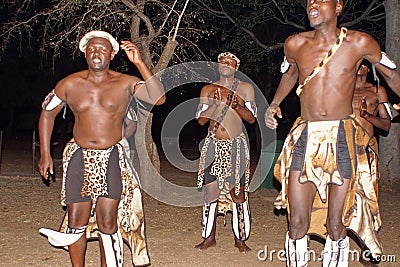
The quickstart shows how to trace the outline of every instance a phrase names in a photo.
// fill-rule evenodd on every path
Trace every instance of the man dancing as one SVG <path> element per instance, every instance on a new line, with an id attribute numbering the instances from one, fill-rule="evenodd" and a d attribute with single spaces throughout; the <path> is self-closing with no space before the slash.
<path id="1" fill-rule="evenodd" d="M 363 61 L 357 73 L 355 88 L 352 104 L 354 114 L 361 126 L 367 134 L 369 140 L 365 149 L 366 151 L 367 161 L 358 161 L 356 172 L 355 182 L 350 190 L 355 193 L 355 201 L 348 214 L 352 218 L 347 228 L 357 235 L 363 249 L 369 251 L 370 259 L 378 259 L 382 252 L 382 247 L 379 239 L 378 232 L 381 226 L 381 219 L 378 201 L 379 164 L 378 153 L 378 144 L 374 134 L 374 126 L 387 132 L 390 129 L 392 116 L 388 102 L 386 91 L 383 87 L 379 85 L 379 78 L 375 77 L 377 82 L 375 85 L 367 81 L 369 70 L 368 63 Z M 324 220 L 327 215 L 329 202 L 323 203 L 319 197 L 315 197 L 312 212 L 309 232 L 324 237 L 326 230 L 324 224 Z"/>
<path id="2" fill-rule="evenodd" d="M 129 151 L 124 150 L 123 141 L 123 122 L 131 99 L 133 95 L 144 101 L 154 104 L 162 104 L 165 100 L 163 86 L 142 60 L 138 49 L 131 41 L 122 41 L 120 45 L 109 33 L 101 31 L 90 31 L 80 40 L 79 49 L 84 53 L 89 69 L 74 73 L 59 81 L 43 103 L 43 109 L 39 121 L 40 151 L 39 172 L 46 180 L 53 172 L 53 163 L 50 153 L 50 139 L 56 116 L 67 103 L 74 115 L 73 139 L 66 145 L 63 156 L 62 205 L 67 205 L 67 222 L 62 233 L 44 228 L 40 229 L 41 233 L 47 235 L 50 243 L 55 246 L 62 247 L 68 246 L 72 266 L 85 266 L 86 238 L 94 235 L 98 232 L 102 252 L 105 253 L 105 262 L 102 261 L 102 266 L 123 266 L 123 237 L 128 241 L 132 252 L 132 262 L 136 265 L 150 265 L 144 233 L 144 220 L 141 191 L 137 174 L 127 155 Z M 145 82 L 134 76 L 116 72 L 109 69 L 110 63 L 120 48 L 124 50 L 129 60 L 137 67 Z"/>
<path id="3" fill-rule="evenodd" d="M 343 0 L 307 0 L 307 12 L 310 23 L 314 30 L 290 36 L 285 43 L 285 60 L 282 66 L 282 78 L 272 102 L 265 115 L 266 125 L 273 130 L 279 125 L 275 116 L 282 117 L 279 105 L 298 81 L 297 93 L 300 97 L 301 117 L 297 119 L 287 138 L 282 152 L 275 167 L 275 175 L 282 184 L 282 192 L 277 202 L 277 207 L 290 208 L 289 217 L 289 230 L 286 236 L 287 266 L 308 266 L 308 247 L 307 232 L 309 228 L 312 207 L 316 191 L 324 202 L 328 199 L 328 215 L 326 219 L 327 237 L 323 255 L 323 266 L 348 266 L 349 243 L 346 228 L 351 220 L 349 208 L 355 203 L 354 191 L 348 191 L 354 182 L 357 164 L 368 160 L 365 151 L 369 138 L 353 114 L 352 101 L 358 68 L 364 58 L 373 63 L 382 74 L 391 88 L 400 95 L 399 74 L 393 70 L 396 66 L 380 48 L 377 42 L 368 34 L 343 28 L 337 29 L 337 18 L 343 8 Z"/>
<path id="4" fill-rule="evenodd" d="M 216 82 L 203 87 L 200 94 L 200 102 L 196 116 L 200 125 L 204 125 L 209 121 L 209 132 L 202 147 L 201 152 L 198 176 L 198 187 L 206 186 L 205 201 L 203 207 L 202 232 L 203 241 L 194 247 L 204 250 L 216 245 L 215 235 L 216 231 L 216 220 L 219 210 L 218 206 L 223 206 L 222 200 L 227 201 L 233 206 L 227 208 L 232 210 L 232 227 L 234 235 L 235 245 L 240 251 L 245 253 L 251 249 L 244 243 L 249 237 L 251 220 L 247 194 L 249 182 L 250 160 L 248 142 L 243 130 L 242 119 L 250 123 L 255 123 L 257 111 L 254 99 L 254 89 L 252 85 L 235 78 L 235 73 L 240 64 L 240 60 L 233 53 L 225 52 L 218 56 L 220 79 Z"/>

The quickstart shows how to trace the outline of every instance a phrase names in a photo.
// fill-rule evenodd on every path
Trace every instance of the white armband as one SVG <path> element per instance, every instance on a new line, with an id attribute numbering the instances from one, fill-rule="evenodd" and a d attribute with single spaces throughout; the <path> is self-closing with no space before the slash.
<path id="1" fill-rule="evenodd" d="M 142 85 L 142 84 L 146 84 L 146 82 L 144 81 L 138 81 L 138 82 L 134 84 L 134 88 L 133 89 L 135 90 L 133 90 L 135 94 L 136 87 Z"/>
<path id="2" fill-rule="evenodd" d="M 55 94 L 54 88 L 45 98 L 42 104 L 42 108 L 47 111 L 50 111 L 54 109 L 62 103 L 64 102 Z"/>
<path id="3" fill-rule="evenodd" d="M 200 116 L 200 114 L 208 109 L 209 105 L 205 103 L 200 103 L 198 106 L 196 114 L 196 118 L 197 120 Z"/>
<path id="4" fill-rule="evenodd" d="M 257 118 L 257 106 L 255 101 L 246 101 L 245 103 L 245 107 L 250 111 L 255 118 Z"/>
<path id="5" fill-rule="evenodd" d="M 393 117 L 392 112 L 390 106 L 387 102 L 383 102 L 382 104 L 383 104 L 390 119 L 391 120 L 393 120 Z"/>
<path id="6" fill-rule="evenodd" d="M 380 61 L 377 63 L 381 63 L 380 64 L 391 69 L 396 69 L 397 66 L 396 65 L 388 56 L 385 52 L 381 52 L 381 56 L 382 54 Z"/>
<path id="7" fill-rule="evenodd" d="M 287 72 L 290 66 L 290 64 L 287 60 L 286 56 L 284 56 L 284 60 L 281 64 L 280 68 L 280 72 L 284 74 L 285 73 Z"/>

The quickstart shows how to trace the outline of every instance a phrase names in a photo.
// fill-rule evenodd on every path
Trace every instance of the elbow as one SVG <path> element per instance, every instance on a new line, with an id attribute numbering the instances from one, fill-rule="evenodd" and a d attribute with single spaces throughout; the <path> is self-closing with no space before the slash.
<path id="1" fill-rule="evenodd" d="M 55 118 L 57 114 L 58 113 L 55 113 L 51 111 L 47 111 L 43 109 L 41 112 L 39 119 L 39 122 L 46 122 L 51 120 L 55 120 Z"/>

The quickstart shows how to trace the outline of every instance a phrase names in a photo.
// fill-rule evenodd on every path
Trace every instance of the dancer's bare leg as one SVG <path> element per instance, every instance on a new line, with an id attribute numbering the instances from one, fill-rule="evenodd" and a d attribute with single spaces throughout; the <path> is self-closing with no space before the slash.
<path id="1" fill-rule="evenodd" d="M 325 244 L 323 254 L 323 266 L 336 266 L 341 267 L 348 266 L 349 258 L 349 239 L 347 236 L 347 231 L 345 226 L 343 225 L 342 218 L 344 204 L 346 197 L 350 179 L 343 179 L 343 184 L 339 186 L 339 185 L 330 184 L 329 187 L 328 214 L 326 225 L 327 225 L 328 235 Z"/>
<path id="2" fill-rule="evenodd" d="M 79 203 L 74 203 L 68 204 L 68 226 L 71 228 L 79 228 L 87 225 L 89 220 L 91 206 L 91 202 L 83 202 Z M 73 267 L 81 267 L 85 266 L 85 255 L 87 246 L 86 239 L 86 235 L 82 235 L 78 240 L 78 241 L 68 246 L 69 256 L 70 254 L 71 263 Z"/>
<path id="3" fill-rule="evenodd" d="M 312 206 L 317 190 L 315 185 L 311 182 L 307 182 L 303 184 L 299 182 L 300 171 L 291 170 L 289 174 L 288 187 L 288 197 L 290 210 L 289 219 L 289 230 L 286 236 L 285 246 L 286 256 L 286 266 L 308 266 L 308 239 L 307 234 L 310 224 Z"/>
<path id="4" fill-rule="evenodd" d="M 345 227 L 342 222 L 342 217 L 344 204 L 346 197 L 350 179 L 343 179 L 343 184 L 340 186 L 333 184 L 329 185 L 329 196 L 328 217 L 326 222 L 328 233 L 332 240 L 337 240 L 342 239 L 347 236 L 347 231 Z"/>
<path id="5" fill-rule="evenodd" d="M 315 186 L 312 182 L 307 182 L 303 184 L 298 181 L 300 171 L 290 171 L 289 175 L 288 186 L 288 198 L 290 210 L 289 227 L 289 237 L 294 240 L 302 238 L 306 235 L 310 225 L 310 220 L 311 216 L 312 206 L 317 190 Z"/>
<path id="6" fill-rule="evenodd" d="M 99 197 L 97 202 L 96 211 L 96 217 L 99 230 L 101 233 L 110 235 L 116 233 L 118 230 L 117 219 L 119 200 L 111 199 L 109 198 Z M 99 238 L 100 253 L 101 267 L 107 267 L 106 260 L 106 252 L 104 249 L 104 245 L 102 239 L 103 238 Z"/>

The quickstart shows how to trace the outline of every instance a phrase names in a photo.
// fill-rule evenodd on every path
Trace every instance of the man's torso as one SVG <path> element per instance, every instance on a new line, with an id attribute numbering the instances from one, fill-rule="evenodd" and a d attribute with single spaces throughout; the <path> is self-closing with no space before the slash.
<path id="1" fill-rule="evenodd" d="M 352 99 L 355 83 L 356 71 L 362 57 L 361 53 L 357 52 L 355 41 L 349 33 L 336 53 L 325 66 L 321 69 L 319 73 L 305 85 L 300 96 L 302 117 L 310 121 L 331 120 L 343 119 L 352 113 Z M 322 60 L 333 45 L 337 41 L 333 38 L 324 42 L 318 39 L 313 38 L 315 32 L 307 32 L 307 33 L 296 35 L 294 41 L 296 49 L 291 52 L 299 70 L 299 83 L 302 83 L 313 70 Z"/>
<path id="2" fill-rule="evenodd" d="M 100 82 L 94 82 L 86 79 L 85 72 L 81 72 L 76 75 L 70 77 L 65 94 L 67 103 L 75 115 L 74 133 L 74 137 L 76 141 L 81 147 L 88 148 L 102 149 L 110 147 L 122 139 L 122 122 L 131 96 L 129 89 L 131 86 L 129 76 L 114 72 L 110 72 L 108 77 Z"/>
<path id="3" fill-rule="evenodd" d="M 231 106 L 227 110 L 226 114 L 223 119 L 214 136 L 219 139 L 232 139 L 238 136 L 242 133 L 242 119 L 235 110 Z M 214 91 L 220 88 L 221 94 L 221 102 L 226 103 L 228 95 L 230 90 L 221 86 L 217 84 L 212 84 L 212 88 L 208 94 L 211 102 L 214 94 Z M 239 97 L 238 98 L 238 104 L 244 107 L 244 102 L 245 94 L 244 83 L 240 82 L 236 91 L 236 93 Z M 220 105 L 214 114 L 221 114 L 224 105 Z M 209 130 L 212 130 L 216 121 L 214 120 L 210 120 Z"/>

